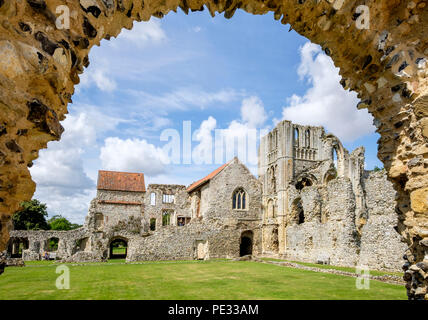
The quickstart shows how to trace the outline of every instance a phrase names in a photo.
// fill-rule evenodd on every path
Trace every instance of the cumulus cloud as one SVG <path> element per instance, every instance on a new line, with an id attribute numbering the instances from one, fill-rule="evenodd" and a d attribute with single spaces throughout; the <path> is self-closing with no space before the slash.
<path id="1" fill-rule="evenodd" d="M 295 123 L 322 126 L 344 141 L 353 141 L 363 136 L 373 133 L 374 129 L 371 116 L 367 110 L 359 110 L 355 107 L 359 101 L 355 92 L 345 91 L 340 84 L 339 68 L 335 68 L 332 60 L 322 52 L 320 47 L 314 44 L 307 43 L 300 49 L 301 61 L 298 70 L 298 74 L 301 80 L 306 79 L 311 86 L 303 96 L 295 95 L 287 99 L 287 104 L 283 109 L 283 119 L 290 120 Z"/>
<path id="2" fill-rule="evenodd" d="M 61 214 L 75 221 L 83 222 L 83 217 L 86 215 L 90 200 L 94 197 L 95 182 L 88 174 L 85 169 L 83 160 L 85 153 L 89 150 L 95 149 L 97 144 L 97 138 L 102 132 L 114 129 L 122 120 L 114 117 L 110 117 L 97 111 L 94 107 L 82 105 L 78 108 L 84 110 L 76 114 L 70 114 L 62 124 L 65 129 L 64 133 L 60 142 L 50 142 L 47 149 L 40 151 L 39 158 L 35 161 L 33 166 L 30 170 L 32 176 L 37 185 L 36 192 L 34 197 L 47 204 L 50 215 Z"/>
<path id="3" fill-rule="evenodd" d="M 193 161 L 197 164 L 208 163 L 212 163 L 213 159 L 213 154 L 212 150 L 213 144 L 213 136 L 212 132 L 216 127 L 217 123 L 216 119 L 211 116 L 206 120 L 202 121 L 200 128 L 196 131 L 193 136 L 193 140 L 200 143 L 193 149 L 192 156 Z"/>
<path id="4" fill-rule="evenodd" d="M 243 99 L 241 106 L 241 119 L 234 120 L 225 128 L 217 128 L 217 122 L 215 118 L 211 116 L 202 122 L 200 127 L 194 134 L 193 140 L 200 143 L 193 149 L 192 159 L 197 164 L 210 164 L 212 163 L 221 164 L 235 156 L 238 156 L 240 160 L 248 165 L 256 172 L 257 158 L 257 147 L 259 138 L 267 133 L 267 127 L 263 127 L 267 118 L 263 103 L 260 98 L 254 96 Z"/>
<path id="5" fill-rule="evenodd" d="M 149 44 L 152 45 L 161 43 L 167 40 L 166 34 L 162 28 L 160 20 L 152 20 L 145 22 L 134 22 L 133 30 L 128 30 L 124 29 L 119 35 L 117 41 L 112 44 L 116 46 L 120 46 L 121 42 L 130 42 L 134 44 L 139 47 L 143 47 Z"/>
<path id="6" fill-rule="evenodd" d="M 151 20 L 147 22 L 137 23 L 135 22 L 132 30 L 123 30 L 116 40 L 103 43 L 103 47 L 110 47 L 102 50 L 110 50 L 110 54 L 116 52 L 117 54 L 107 55 L 109 54 L 97 54 L 98 50 L 91 55 L 91 60 L 90 71 L 84 73 L 81 77 L 81 83 L 76 92 L 80 92 L 81 88 L 85 88 L 95 86 L 100 90 L 104 92 L 113 92 L 118 88 L 117 81 L 121 74 L 126 74 L 131 72 L 135 72 L 135 64 L 139 57 L 132 56 L 136 48 L 140 49 L 144 47 L 162 44 L 167 41 L 167 37 L 161 26 L 160 21 L 155 20 Z M 121 56 L 126 56 L 129 58 L 118 61 L 118 50 Z M 125 62 L 133 57 L 131 64 Z"/>
<path id="7" fill-rule="evenodd" d="M 100 157 L 102 164 L 102 168 L 107 170 L 141 172 L 148 176 L 155 176 L 165 172 L 165 164 L 169 162 L 167 156 L 161 148 L 156 147 L 145 140 L 135 139 L 129 139 L 123 140 L 117 137 L 110 137 L 105 140 L 104 145 L 101 149 Z"/>
<path id="8" fill-rule="evenodd" d="M 251 97 L 247 98 L 242 101 L 241 110 L 241 115 L 242 121 L 246 123 L 250 127 L 256 128 L 261 126 L 266 122 L 267 117 L 263 103 L 260 98 L 256 96 Z"/>

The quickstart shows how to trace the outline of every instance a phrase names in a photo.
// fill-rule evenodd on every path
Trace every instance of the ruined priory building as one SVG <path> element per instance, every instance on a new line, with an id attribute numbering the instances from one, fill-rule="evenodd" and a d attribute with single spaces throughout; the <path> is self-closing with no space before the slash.
<path id="1" fill-rule="evenodd" d="M 37 0 L 0 0 L 0 138 L 0 251 L 8 246 L 11 215 L 18 210 L 22 201 L 31 199 L 36 188 L 28 169 L 37 157 L 40 149 L 46 148 L 49 141 L 60 139 L 63 131 L 60 121 L 64 120 L 80 75 L 89 64 L 89 52 L 94 45 L 100 45 L 102 40 L 118 36 L 123 28 L 131 29 L 134 21 L 146 21 L 164 16 L 179 9 L 187 14 L 194 11 L 208 10 L 213 17 L 222 13 L 226 19 L 232 18 L 236 10 L 244 10 L 251 14 L 270 14 L 274 19 L 285 25 L 284 32 L 290 27 L 314 43 L 319 44 L 340 70 L 342 87 L 358 92 L 359 103 L 357 108 L 367 108 L 374 118 L 377 131 L 380 135 L 378 155 L 396 192 L 397 229 L 407 244 L 404 269 L 409 298 L 427 298 L 428 246 L 428 47 L 428 4 L 426 0 L 268 0 Z M 285 233 L 279 232 L 278 237 L 285 237 Z M 357 221 L 357 229 L 363 225 Z M 277 66 L 286 70 L 288 66 Z"/>
<path id="2" fill-rule="evenodd" d="M 53 237 L 59 240 L 56 257 L 69 261 L 101 261 L 113 257 L 113 243 L 119 240 L 128 245 L 124 257 L 129 261 L 152 260 L 234 258 L 248 254 L 346 266 L 364 265 L 373 269 L 399 270 L 404 262 L 401 258 L 407 248 L 400 240 L 395 212 L 395 193 L 384 172 L 369 172 L 364 170 L 364 149 L 359 148 L 350 154 L 334 135 L 325 133 L 323 128 L 297 125 L 283 120 L 261 142 L 259 152 L 259 180 L 236 158 L 215 170 L 205 177 L 189 186 L 149 184 L 146 188 L 143 174 L 107 171 L 99 171 L 96 197 L 91 203 L 89 213 L 82 228 L 68 232 L 54 231 L 12 231 L 9 252 L 13 256 L 17 256 L 20 243 L 25 247 L 21 254 L 24 260 L 40 259 L 45 251 L 50 251 L 49 242 Z"/>

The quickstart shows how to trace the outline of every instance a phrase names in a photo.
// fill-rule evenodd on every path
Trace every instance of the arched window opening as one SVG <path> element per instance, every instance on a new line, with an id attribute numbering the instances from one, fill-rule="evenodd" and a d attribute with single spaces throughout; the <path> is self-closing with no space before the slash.
<path id="1" fill-rule="evenodd" d="M 127 251 L 128 243 L 125 239 L 119 238 L 112 240 L 110 244 L 110 259 L 125 259 L 127 255 Z"/>
<path id="2" fill-rule="evenodd" d="M 324 177 L 324 184 L 328 184 L 330 181 L 334 180 L 337 176 L 337 171 L 335 169 L 331 169 L 328 171 L 327 172 Z"/>
<path id="3" fill-rule="evenodd" d="M 308 128 L 305 132 L 305 146 L 308 148 L 310 148 L 310 132 Z"/>
<path id="4" fill-rule="evenodd" d="M 246 231 L 241 234 L 240 245 L 240 256 L 252 255 L 253 251 L 253 232 L 251 231 Z"/>
<path id="5" fill-rule="evenodd" d="M 294 137 L 295 145 L 298 146 L 299 146 L 299 130 L 296 128 L 295 127 L 294 133 Z"/>
<path id="6" fill-rule="evenodd" d="M 28 239 L 24 238 L 11 238 L 9 244 L 8 251 L 11 256 L 11 258 L 22 258 L 23 251 L 29 248 L 29 243 Z"/>
<path id="7" fill-rule="evenodd" d="M 332 157 L 335 168 L 337 168 L 338 164 L 338 153 L 336 147 L 334 147 L 332 151 Z"/>
<path id="8" fill-rule="evenodd" d="M 274 218 L 275 216 L 275 211 L 274 202 L 271 198 L 268 202 L 267 207 L 267 218 Z"/>
<path id="9" fill-rule="evenodd" d="M 309 178 L 305 177 L 300 179 L 299 180 L 295 186 L 297 190 L 301 190 L 305 187 L 314 185 L 313 184 L 313 183 Z"/>
<path id="10" fill-rule="evenodd" d="M 238 188 L 233 194 L 233 201 L 232 199 L 233 205 L 233 209 L 236 210 L 243 210 L 247 209 L 247 197 L 246 193 L 242 188 Z"/>
<path id="11" fill-rule="evenodd" d="M 56 252 L 58 250 L 59 238 L 53 237 L 48 240 L 48 249 L 47 247 L 48 252 Z"/>
<path id="12" fill-rule="evenodd" d="M 87 250 L 89 247 L 89 238 L 85 237 L 87 238 L 84 238 L 76 240 L 74 248 L 73 253 L 84 251 L 88 251 Z"/>
<path id="13" fill-rule="evenodd" d="M 292 208 L 292 215 L 297 224 L 302 224 L 305 222 L 305 218 L 303 206 L 301 198 L 297 198 L 297 199 L 293 201 Z"/>

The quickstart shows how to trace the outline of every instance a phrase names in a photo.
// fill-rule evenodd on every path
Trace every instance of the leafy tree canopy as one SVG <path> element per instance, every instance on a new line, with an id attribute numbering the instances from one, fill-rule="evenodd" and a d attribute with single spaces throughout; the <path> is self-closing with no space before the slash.
<path id="1" fill-rule="evenodd" d="M 56 215 L 47 221 L 49 225 L 51 230 L 64 230 L 62 231 L 72 230 L 81 227 L 81 225 L 72 223 L 66 218 L 60 215 Z"/>
<path id="2" fill-rule="evenodd" d="M 26 201 L 21 204 L 22 209 L 14 214 L 12 219 L 15 230 L 48 230 L 49 226 L 46 220 L 48 215 L 47 210 L 47 206 L 36 199 L 32 199 L 31 201 Z"/>

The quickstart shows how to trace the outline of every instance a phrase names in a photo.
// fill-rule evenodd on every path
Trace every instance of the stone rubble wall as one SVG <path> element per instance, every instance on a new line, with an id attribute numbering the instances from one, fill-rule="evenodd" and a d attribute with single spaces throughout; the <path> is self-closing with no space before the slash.
<path id="1" fill-rule="evenodd" d="M 328 201 L 321 207 L 320 194 L 315 186 L 302 188 L 301 195 L 305 216 L 305 222 L 298 225 L 296 217 L 289 217 L 290 224 L 286 229 L 286 250 L 285 254 L 287 259 L 312 262 L 325 261 L 332 265 L 355 266 L 358 258 L 358 244 L 356 240 L 355 217 L 355 203 L 353 199 L 352 185 L 348 178 L 338 178 L 330 182 L 327 187 Z M 326 210 L 327 221 L 321 224 L 321 210 Z"/>
<path id="2" fill-rule="evenodd" d="M 261 250 L 261 234 L 255 230 L 258 226 L 250 223 L 238 224 L 236 221 L 234 225 L 224 225 L 223 222 L 214 220 L 193 221 L 189 224 L 181 227 L 165 227 L 149 236 L 141 238 L 135 242 L 135 246 L 129 248 L 127 260 L 132 261 L 155 260 L 176 260 L 197 259 L 197 242 L 205 242 L 207 246 L 204 259 L 223 258 L 234 258 L 239 256 L 240 238 L 243 231 L 250 230 L 254 230 L 254 244 L 253 249 L 254 254 L 258 254 Z"/>
<path id="3" fill-rule="evenodd" d="M 76 241 L 87 238 L 91 236 L 87 229 L 83 228 L 79 228 L 71 231 L 49 231 L 15 230 L 10 232 L 11 238 L 27 239 L 29 243 L 29 247 L 27 250 L 23 250 L 23 261 L 40 260 L 44 252 L 48 250 L 48 241 L 52 238 L 59 238 L 58 247 L 56 254 L 58 259 L 66 258 L 72 255 L 76 252 Z"/>
<path id="4" fill-rule="evenodd" d="M 396 230 L 398 225 L 397 216 L 395 209 L 396 204 L 395 199 L 396 193 L 391 184 L 387 179 L 384 171 L 377 172 L 370 172 L 366 173 L 363 181 L 367 211 L 367 221 L 362 229 L 359 265 L 377 266 L 381 269 L 392 270 L 400 270 L 404 262 L 403 256 L 407 248 L 406 244 L 401 241 L 401 237 Z"/>
<path id="5" fill-rule="evenodd" d="M 191 218 L 190 205 L 190 199 L 185 186 L 181 185 L 171 185 L 149 184 L 144 199 L 144 216 L 148 221 L 152 218 L 156 218 L 156 229 L 162 228 L 162 215 L 164 211 L 171 212 L 171 225 L 176 225 L 177 219 L 178 216 Z M 163 194 L 170 194 L 174 195 L 174 203 L 163 203 Z M 156 193 L 156 204 L 151 206 L 151 194 Z"/>

